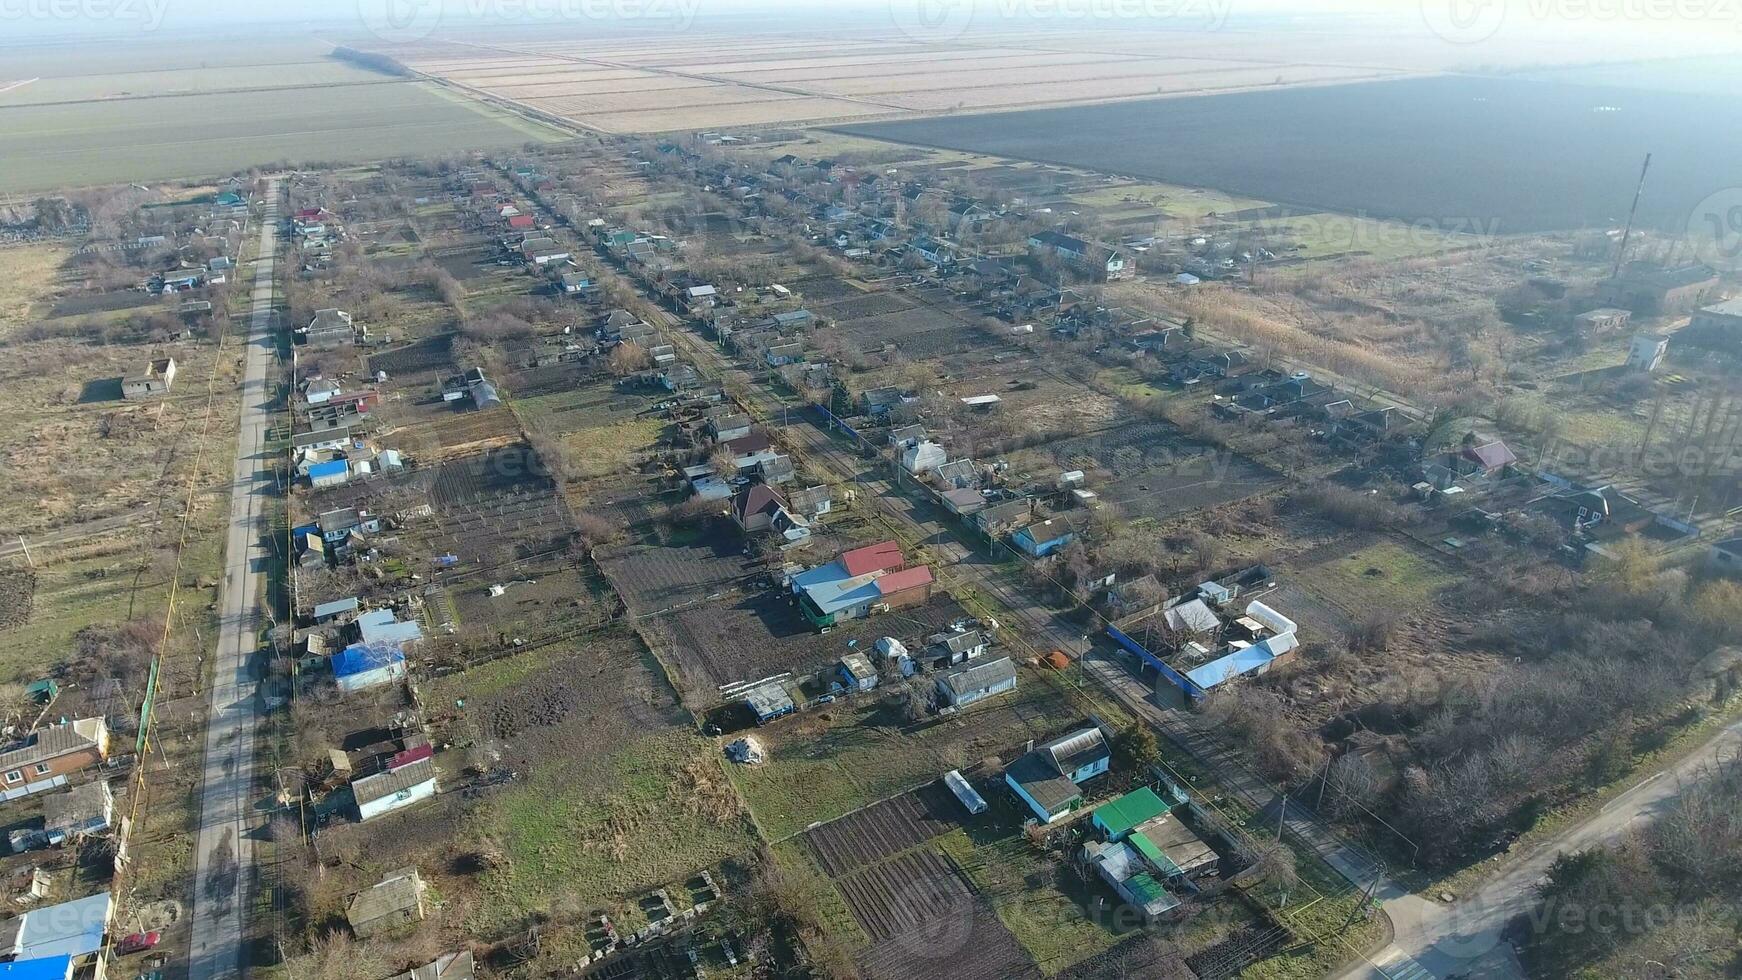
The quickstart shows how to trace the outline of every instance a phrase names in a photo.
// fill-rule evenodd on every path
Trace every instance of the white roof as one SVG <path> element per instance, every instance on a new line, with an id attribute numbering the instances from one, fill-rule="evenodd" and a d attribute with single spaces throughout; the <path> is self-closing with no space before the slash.
<path id="1" fill-rule="evenodd" d="M 28 911 L 22 918 L 13 950 L 18 960 L 67 955 L 77 957 L 102 949 L 104 935 L 113 911 L 111 896 L 105 892 L 67 903 Z"/>
<path id="2" fill-rule="evenodd" d="M 978 406 L 995 404 L 1001 401 L 1000 395 L 992 394 L 980 395 L 964 397 L 960 399 L 963 404 L 971 406 Z"/>
<path id="3" fill-rule="evenodd" d="M 1220 629 L 1222 625 L 1219 616 L 1200 599 L 1195 599 L 1164 610 L 1164 618 L 1168 626 L 1173 630 L 1200 633 L 1209 633 Z"/>

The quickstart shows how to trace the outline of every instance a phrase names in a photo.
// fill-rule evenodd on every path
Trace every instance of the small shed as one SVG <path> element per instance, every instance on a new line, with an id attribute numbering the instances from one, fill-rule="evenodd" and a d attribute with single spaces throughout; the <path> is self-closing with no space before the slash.
<path id="1" fill-rule="evenodd" d="M 426 886 L 416 868 L 407 867 L 391 873 L 379 883 L 354 896 L 346 912 L 346 920 L 359 938 L 368 938 L 424 919 Z"/>

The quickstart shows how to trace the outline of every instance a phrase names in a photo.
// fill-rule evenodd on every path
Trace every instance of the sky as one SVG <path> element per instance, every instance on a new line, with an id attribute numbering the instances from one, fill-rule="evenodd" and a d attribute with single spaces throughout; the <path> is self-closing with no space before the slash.
<path id="1" fill-rule="evenodd" d="M 1134 24 L 1189 30 L 1207 28 L 1329 30 L 1408 30 L 1441 36 L 1450 43 L 1474 46 L 1526 35 L 1555 37 L 1574 44 L 1584 37 L 1678 37 L 1702 48 L 1742 51 L 1742 0 L 1255 0 L 293 0 L 268 4 L 245 0 L 0 0 L 0 46 L 56 37 L 206 35 L 270 29 L 319 29 L 391 36 L 400 25 L 453 29 L 489 25 L 557 25 L 574 30 L 653 29 L 711 24 L 791 31 L 826 31 L 832 28 L 889 29 L 916 22 L 971 21 L 975 28 L 1059 24 L 1116 28 Z"/>

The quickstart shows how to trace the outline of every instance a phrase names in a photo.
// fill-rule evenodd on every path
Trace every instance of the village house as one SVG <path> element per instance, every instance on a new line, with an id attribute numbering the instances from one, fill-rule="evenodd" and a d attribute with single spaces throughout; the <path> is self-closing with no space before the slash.
<path id="1" fill-rule="evenodd" d="M 827 629 L 842 621 L 865 617 L 873 612 L 922 604 L 930 598 L 933 579 L 931 568 L 924 565 L 908 568 L 898 542 L 887 541 L 844 552 L 831 562 L 794 575 L 790 581 L 790 588 L 806 618 L 819 629 Z"/>
<path id="2" fill-rule="evenodd" d="M 1005 782 L 1020 800 L 1027 805 L 1041 823 L 1049 824 L 1063 818 L 1084 804 L 1080 784 L 1108 771 L 1111 763 L 1111 752 L 1099 727 L 1090 726 L 1033 747 L 1006 769 Z"/>
<path id="3" fill-rule="evenodd" d="M 103 717 L 92 717 L 41 728 L 26 736 L 21 742 L 0 754 L 0 789 L 9 793 L 21 789 L 28 793 L 63 784 L 67 776 L 103 762 L 109 757 L 110 733 Z"/>
<path id="4" fill-rule="evenodd" d="M 982 662 L 969 662 L 953 668 L 938 676 L 935 685 L 939 703 L 948 708 L 963 708 L 980 701 L 1015 689 L 1017 685 L 1017 671 L 1014 663 L 1008 656 Z"/>
<path id="5" fill-rule="evenodd" d="M 177 366 L 173 357 L 149 360 L 143 373 L 123 378 L 122 385 L 123 398 L 134 399 L 165 395 L 170 391 L 177 371 Z"/>
<path id="6" fill-rule="evenodd" d="M 827 485 L 818 485 L 813 487 L 791 490 L 788 495 L 789 506 L 793 512 L 813 520 L 831 512 L 833 501 L 832 492 Z"/>
<path id="7" fill-rule="evenodd" d="M 391 873 L 380 882 L 354 896 L 346 909 L 346 919 L 356 937 L 367 938 L 392 931 L 425 919 L 425 899 L 427 887 L 416 869 L 407 867 Z"/>
<path id="8" fill-rule="evenodd" d="M 326 349 L 355 344 L 360 336 L 351 313 L 335 308 L 319 309 L 302 332 L 304 343 L 311 348 Z M 362 336 L 367 337 L 367 330 L 363 327 Z"/>
<path id="9" fill-rule="evenodd" d="M 1044 557 L 1055 553 L 1076 540 L 1076 531 L 1069 518 L 1055 517 L 1041 522 L 1028 525 L 1015 532 L 1011 539 L 1013 544 L 1025 554 L 1032 558 Z"/>
<path id="10" fill-rule="evenodd" d="M 1028 247 L 1031 252 L 1053 256 L 1080 270 L 1091 273 L 1098 278 L 1120 278 L 1125 274 L 1127 262 L 1123 255 L 1114 250 L 1092 245 L 1084 240 L 1055 231 L 1043 231 L 1028 238 Z"/>
<path id="11" fill-rule="evenodd" d="M 353 796 L 361 821 L 366 821 L 434 796 L 437 790 L 437 771 L 432 760 L 424 759 L 399 768 L 354 780 L 351 785 Z"/>
<path id="12" fill-rule="evenodd" d="M 404 653 L 398 645 L 389 641 L 365 642 L 352 644 L 331 657 L 330 665 L 339 690 L 350 693 L 392 683 L 405 677 L 406 667 Z"/>

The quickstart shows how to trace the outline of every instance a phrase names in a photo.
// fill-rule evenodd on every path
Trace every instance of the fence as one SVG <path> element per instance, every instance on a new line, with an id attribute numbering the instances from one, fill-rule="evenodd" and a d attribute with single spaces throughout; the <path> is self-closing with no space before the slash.
<path id="1" fill-rule="evenodd" d="M 1162 661 L 1139 643 L 1115 626 L 1109 625 L 1106 629 L 1106 634 L 1124 649 L 1138 656 L 1141 661 L 1155 668 L 1165 678 L 1194 702 L 1203 700 L 1208 693 L 1203 688 Z"/>

